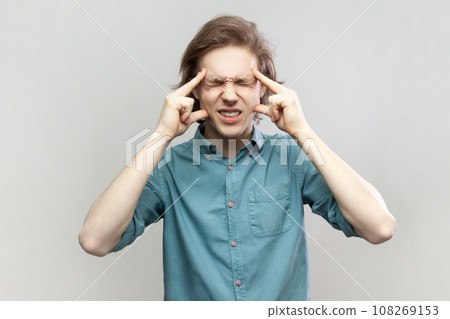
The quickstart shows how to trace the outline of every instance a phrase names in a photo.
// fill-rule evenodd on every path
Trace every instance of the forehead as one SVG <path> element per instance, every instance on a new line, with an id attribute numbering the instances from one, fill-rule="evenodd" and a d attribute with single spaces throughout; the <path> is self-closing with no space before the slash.
<path id="1" fill-rule="evenodd" d="M 253 76 L 251 70 L 252 67 L 257 68 L 257 58 L 251 51 L 244 47 L 228 46 L 226 47 L 214 49 L 205 54 L 201 59 L 199 65 L 200 68 L 205 67 L 207 70 L 207 77 L 241 77 L 247 75 Z"/>

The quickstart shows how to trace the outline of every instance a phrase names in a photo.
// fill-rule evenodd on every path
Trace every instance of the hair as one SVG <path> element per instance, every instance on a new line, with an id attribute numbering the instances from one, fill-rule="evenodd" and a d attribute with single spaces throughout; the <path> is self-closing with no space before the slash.
<path id="1" fill-rule="evenodd" d="M 181 80 L 176 87 L 180 87 L 192 79 L 197 74 L 199 61 L 205 54 L 214 49 L 229 46 L 238 46 L 248 48 L 257 58 L 259 71 L 271 79 L 276 81 L 276 73 L 271 46 L 262 33 L 259 32 L 255 23 L 246 20 L 238 16 L 228 15 L 219 15 L 203 25 L 188 45 L 181 59 L 180 68 Z M 261 98 L 259 103 L 266 104 L 268 98 L 271 93 L 268 89 Z M 194 98 L 195 102 L 193 107 L 193 111 L 197 111 L 201 108 L 199 102 L 192 93 L 190 97 Z"/>

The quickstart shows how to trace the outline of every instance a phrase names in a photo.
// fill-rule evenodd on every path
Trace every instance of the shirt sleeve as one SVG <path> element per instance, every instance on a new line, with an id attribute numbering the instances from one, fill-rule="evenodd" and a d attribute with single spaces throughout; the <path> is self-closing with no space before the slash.
<path id="1" fill-rule="evenodd" d="M 129 225 L 123 234 L 121 239 L 115 248 L 110 252 L 116 252 L 133 243 L 137 237 L 143 234 L 144 231 L 147 226 L 158 221 L 162 218 L 164 210 L 164 203 L 161 194 L 161 179 L 159 170 L 155 169 L 153 173 L 149 178 L 141 194 Z"/>
<path id="2" fill-rule="evenodd" d="M 303 204 L 308 204 L 311 208 L 312 212 L 321 216 L 334 228 L 342 231 L 348 237 L 359 237 L 354 230 L 351 224 L 344 218 L 334 197 L 326 183 L 311 161 L 307 160 L 302 165 L 306 172 L 303 175 Z"/>

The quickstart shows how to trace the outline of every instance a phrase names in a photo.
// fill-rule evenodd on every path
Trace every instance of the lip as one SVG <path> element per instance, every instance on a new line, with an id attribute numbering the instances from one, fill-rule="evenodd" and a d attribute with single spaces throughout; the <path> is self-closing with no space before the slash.
<path id="1" fill-rule="evenodd" d="M 218 112 L 219 116 L 223 122 L 230 124 L 233 124 L 239 121 L 243 113 L 241 110 L 234 108 L 226 108 L 218 110 Z M 221 114 L 220 112 L 240 112 L 240 114 L 236 116 L 232 117 L 227 117 Z"/>

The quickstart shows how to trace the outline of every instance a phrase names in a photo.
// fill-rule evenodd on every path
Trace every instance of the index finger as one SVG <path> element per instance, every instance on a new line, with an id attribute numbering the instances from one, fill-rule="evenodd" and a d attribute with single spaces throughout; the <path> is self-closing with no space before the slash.
<path id="1" fill-rule="evenodd" d="M 288 89 L 284 87 L 284 86 L 275 81 L 272 80 L 263 74 L 258 70 L 256 68 L 252 68 L 253 73 L 256 78 L 271 91 L 276 94 L 283 93 Z"/>
<path id="2" fill-rule="evenodd" d="M 188 96 L 201 81 L 203 80 L 207 73 L 205 68 L 203 68 L 193 79 L 186 83 L 177 90 L 176 91 L 176 95 L 181 96 Z"/>

